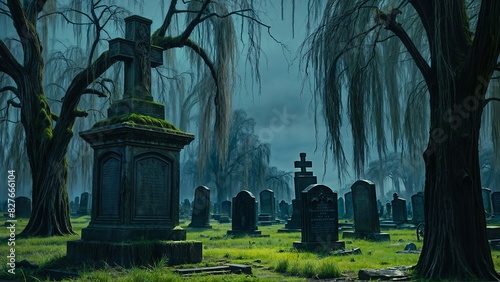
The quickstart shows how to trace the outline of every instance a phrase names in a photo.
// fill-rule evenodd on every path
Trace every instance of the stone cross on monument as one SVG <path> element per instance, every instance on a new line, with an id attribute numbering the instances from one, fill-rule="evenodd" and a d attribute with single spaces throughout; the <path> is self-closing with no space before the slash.
<path id="1" fill-rule="evenodd" d="M 300 175 L 308 175 L 306 168 L 311 167 L 312 167 L 312 161 L 306 161 L 306 153 L 300 153 L 300 161 L 296 161 L 294 162 L 294 166 L 295 168 L 299 168 L 302 170 L 299 172 L 297 172 L 297 174 L 300 173 Z"/>
<path id="2" fill-rule="evenodd" d="M 152 21 L 148 19 L 138 16 L 131 16 L 125 19 L 126 27 L 125 39 L 117 38 L 109 41 L 109 54 L 110 58 L 119 60 L 125 62 L 124 71 L 124 88 L 123 99 L 114 103 L 108 111 L 108 117 L 127 114 L 136 113 L 163 119 L 164 117 L 164 106 L 153 102 L 153 98 L 151 94 L 151 67 L 156 67 L 162 65 L 162 48 L 150 45 L 150 29 Z"/>

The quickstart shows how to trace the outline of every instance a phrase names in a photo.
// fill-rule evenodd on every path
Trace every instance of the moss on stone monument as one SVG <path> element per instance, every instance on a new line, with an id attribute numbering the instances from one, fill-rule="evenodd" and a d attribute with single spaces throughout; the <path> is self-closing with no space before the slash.
<path id="1" fill-rule="evenodd" d="M 111 125 L 123 123 L 127 123 L 133 126 L 135 125 L 139 125 L 162 128 L 174 132 L 183 133 L 171 123 L 165 120 L 139 114 L 132 113 L 128 114 L 116 116 L 98 122 L 92 127 L 94 128 Z"/>

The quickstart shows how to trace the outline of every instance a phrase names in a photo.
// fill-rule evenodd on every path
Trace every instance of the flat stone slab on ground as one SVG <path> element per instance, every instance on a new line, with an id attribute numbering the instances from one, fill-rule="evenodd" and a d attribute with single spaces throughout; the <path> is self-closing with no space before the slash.
<path id="1" fill-rule="evenodd" d="M 379 269 L 363 269 L 359 270 L 358 275 L 358 280 L 394 280 L 401 281 L 410 280 L 411 276 L 408 271 L 412 267 L 406 266 L 398 266 L 394 267 Z"/>
<path id="2" fill-rule="evenodd" d="M 226 273 L 242 274 L 242 273 L 250 275 L 252 274 L 252 271 L 251 266 L 242 264 L 229 264 L 225 266 L 207 267 L 200 268 L 180 269 L 176 270 L 176 272 L 182 275 L 190 275 L 196 273 L 204 273 L 213 275 L 214 274 L 228 274 Z"/>

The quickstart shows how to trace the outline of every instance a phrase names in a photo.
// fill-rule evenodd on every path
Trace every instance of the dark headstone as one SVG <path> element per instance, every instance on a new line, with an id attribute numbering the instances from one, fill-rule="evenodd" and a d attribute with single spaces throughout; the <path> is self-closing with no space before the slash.
<path id="1" fill-rule="evenodd" d="M 232 216 L 232 205 L 231 201 L 226 200 L 221 202 L 221 215 L 225 215 L 229 217 L 230 219 Z"/>
<path id="2" fill-rule="evenodd" d="M 81 195 L 80 199 L 80 203 L 78 211 L 78 215 L 86 215 L 90 214 L 90 209 L 91 203 L 90 194 L 87 192 L 83 192 Z"/>
<path id="3" fill-rule="evenodd" d="M 424 199 L 423 194 L 422 192 L 418 192 L 417 194 L 412 195 L 411 199 L 412 205 L 412 212 L 413 216 L 412 220 L 414 224 L 423 223 L 424 221 Z"/>
<path id="4" fill-rule="evenodd" d="M 407 213 L 406 200 L 402 198 L 399 198 L 398 194 L 394 192 L 393 196 L 392 205 L 392 214 L 393 212 L 392 218 L 394 222 L 399 223 L 403 223 L 407 221 L 408 220 L 407 215 Z"/>
<path id="5" fill-rule="evenodd" d="M 376 189 L 374 184 L 365 180 L 357 180 L 351 187 L 353 203 L 355 232 L 347 231 L 343 233 L 343 238 L 358 238 L 378 241 L 383 240 L 390 240 L 389 234 L 385 233 L 380 233 L 380 227 L 376 199 Z"/>
<path id="6" fill-rule="evenodd" d="M 491 195 L 491 189 L 482 187 L 482 196 L 484 208 L 485 212 L 487 216 L 491 216 L 492 212 Z"/>
<path id="7" fill-rule="evenodd" d="M 500 215 L 500 192 L 496 191 L 498 192 L 493 192 L 491 195 L 492 209 L 495 216 L 495 217 L 499 217 Z"/>
<path id="8" fill-rule="evenodd" d="M 417 248 L 415 244 L 413 243 L 409 243 L 405 246 L 404 250 L 407 251 L 417 251 Z"/>
<path id="9" fill-rule="evenodd" d="M 300 172 L 295 172 L 294 177 L 294 185 L 295 199 L 292 200 L 293 211 L 291 217 L 285 225 L 285 228 L 277 231 L 280 232 L 299 232 L 301 227 L 301 206 L 302 208 L 301 199 L 301 192 L 310 185 L 317 183 L 317 177 L 313 175 L 313 172 L 308 172 L 307 169 L 308 167 L 312 167 L 312 161 L 306 161 L 306 153 L 299 153 L 300 161 L 294 161 L 294 167 L 300 169 Z"/>
<path id="10" fill-rule="evenodd" d="M 191 204 L 189 200 L 190 199 L 184 199 L 184 200 L 181 206 L 180 210 L 180 214 L 184 217 L 189 217 L 187 216 L 191 215 Z"/>
<path id="11" fill-rule="evenodd" d="M 258 221 L 259 225 L 269 225 L 273 224 L 276 220 L 276 216 L 275 211 L 276 210 L 274 192 L 271 190 L 267 189 L 260 192 L 260 213 L 258 217 Z"/>
<path id="12" fill-rule="evenodd" d="M 192 217 L 191 224 L 190 222 L 189 227 L 204 228 L 212 228 L 209 223 L 210 209 L 210 189 L 204 186 L 200 186 L 195 189 L 195 194 L 193 202 Z"/>
<path id="13" fill-rule="evenodd" d="M 324 185 L 314 184 L 306 188 L 302 193 L 302 224 L 301 233 L 302 237 L 301 242 L 294 242 L 294 248 L 310 251 L 321 251 L 335 249 L 344 249 L 345 243 L 338 240 L 338 218 L 337 195 L 328 187 Z"/>
<path id="14" fill-rule="evenodd" d="M 20 197 L 15 198 L 15 214 L 16 218 L 28 218 L 31 216 L 32 208 L 32 204 L 31 199 L 27 198 L 29 197 L 20 196 Z"/>
<path id="15" fill-rule="evenodd" d="M 289 218 L 289 204 L 284 200 L 283 200 L 279 203 L 280 219 L 285 220 Z"/>
<path id="16" fill-rule="evenodd" d="M 352 196 L 352 192 L 348 192 L 344 195 L 345 201 L 345 218 L 350 219 L 354 218 L 353 217 L 353 205 Z"/>
<path id="17" fill-rule="evenodd" d="M 260 235 L 262 231 L 259 231 L 257 227 L 256 208 L 256 203 L 254 195 L 250 192 L 246 190 L 240 192 L 233 198 L 232 209 L 232 229 L 227 231 L 227 235 L 234 235 L 238 236 L 245 235 Z"/>
<path id="18" fill-rule="evenodd" d="M 386 218 L 391 218 L 392 216 L 392 207 L 391 203 L 386 203 Z"/>
<path id="19" fill-rule="evenodd" d="M 117 264 L 122 266 L 141 265 L 149 265 L 163 258 L 167 259 L 169 264 L 190 263 L 201 262 L 202 250 L 201 242 L 186 242 L 186 230 L 175 228 L 179 225 L 180 161 L 180 152 L 185 146 L 193 141 L 194 136 L 173 128 L 167 129 L 151 124 L 132 124 L 126 121 L 116 122 L 113 118 L 120 116 L 125 119 L 133 114 L 164 123 L 164 106 L 153 101 L 151 93 L 151 68 L 162 64 L 162 48 L 150 46 L 150 29 L 152 21 L 138 16 L 130 16 L 125 19 L 125 39 L 114 39 L 109 42 L 109 59 L 125 62 L 125 82 L 123 99 L 113 102 L 108 111 L 108 123 L 98 124 L 91 129 L 80 133 L 81 137 L 90 144 L 94 151 L 91 222 L 82 231 L 81 240 L 67 242 L 67 258 L 77 263 L 104 261 L 109 264 Z M 86 205 L 83 196 L 80 200 L 80 210 L 84 209 Z"/>
<path id="20" fill-rule="evenodd" d="M 345 206 L 344 199 L 341 197 L 339 197 L 337 202 L 338 204 L 338 217 L 340 218 L 344 218 L 345 216 Z"/>

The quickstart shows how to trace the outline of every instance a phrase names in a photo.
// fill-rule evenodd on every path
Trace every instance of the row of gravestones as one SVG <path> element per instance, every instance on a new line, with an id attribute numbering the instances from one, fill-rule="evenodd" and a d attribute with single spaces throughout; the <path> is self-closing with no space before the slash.
<path id="1" fill-rule="evenodd" d="M 392 218 L 393 222 L 399 223 L 408 222 L 408 217 L 407 204 L 405 199 L 399 197 L 397 193 L 393 193 L 393 200 L 389 203 L 386 204 L 386 212 L 385 214 L 387 218 Z M 423 193 L 419 192 L 416 194 L 412 195 L 411 199 L 412 211 L 412 217 L 411 221 L 415 223 L 420 223 L 424 221 L 424 216 Z M 344 195 L 345 199 L 341 197 L 338 199 L 339 215 L 341 218 L 352 219 L 353 217 L 353 210 L 352 191 L 348 192 Z M 379 217 L 384 217 L 384 209 L 380 202 L 381 201 L 377 201 L 377 210 Z"/>

